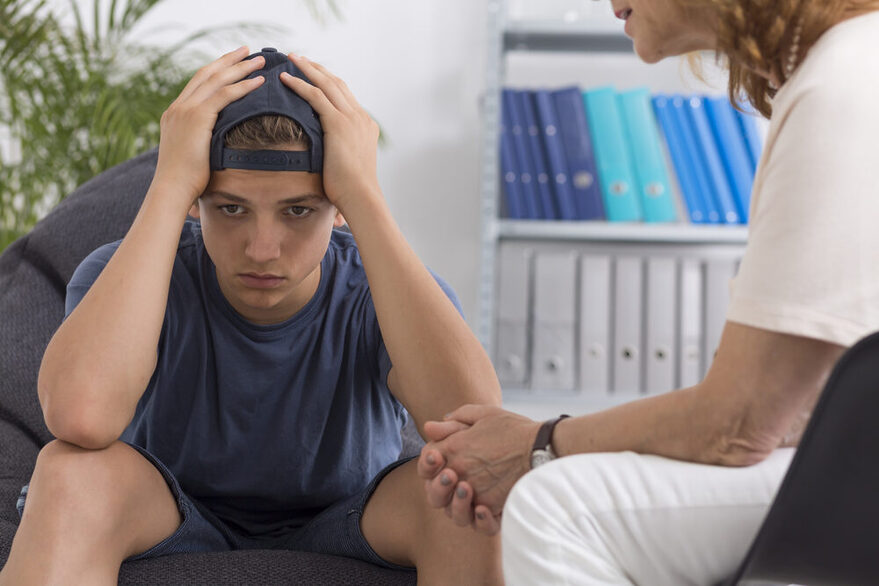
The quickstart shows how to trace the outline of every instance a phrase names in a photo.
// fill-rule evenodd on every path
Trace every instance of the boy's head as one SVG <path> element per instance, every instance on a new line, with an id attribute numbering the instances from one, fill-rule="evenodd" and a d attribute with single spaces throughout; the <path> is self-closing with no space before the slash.
<path id="1" fill-rule="evenodd" d="M 205 192 L 193 206 L 190 214 L 200 220 L 206 251 L 214 263 L 218 282 L 225 297 L 240 315 L 255 323 L 276 323 L 291 317 L 311 299 L 320 281 L 320 263 L 326 252 L 333 226 L 342 226 L 344 220 L 324 194 L 322 182 L 322 131 L 316 114 L 306 102 L 281 83 L 279 77 L 281 70 L 305 78 L 285 55 L 265 49 L 260 54 L 266 58 L 266 65 L 252 75 L 265 75 L 266 81 L 250 94 L 226 107 L 218 116 L 211 142 L 211 177 Z"/>

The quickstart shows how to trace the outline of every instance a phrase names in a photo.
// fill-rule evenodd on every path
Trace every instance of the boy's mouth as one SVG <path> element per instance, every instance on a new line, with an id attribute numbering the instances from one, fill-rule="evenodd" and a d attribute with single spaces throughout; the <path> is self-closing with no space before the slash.
<path id="1" fill-rule="evenodd" d="M 267 289 L 276 287 L 283 282 L 284 278 L 280 276 L 272 274 L 250 273 L 243 273 L 238 275 L 242 282 L 247 286 L 252 288 Z"/>
<path id="2" fill-rule="evenodd" d="M 630 17 L 632 13 L 632 9 L 628 8 L 626 8 L 615 12 L 615 15 L 617 18 L 625 21 L 626 20 Z"/>

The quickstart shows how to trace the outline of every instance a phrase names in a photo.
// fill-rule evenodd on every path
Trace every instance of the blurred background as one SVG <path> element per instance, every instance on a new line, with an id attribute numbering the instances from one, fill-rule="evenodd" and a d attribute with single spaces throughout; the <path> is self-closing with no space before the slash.
<path id="1" fill-rule="evenodd" d="M 0 0 L 0 231 L 0 249 L 25 232 L 71 190 L 94 175 L 157 144 L 159 116 L 197 67 L 244 43 L 255 51 L 265 46 L 302 53 L 342 77 L 381 126 L 386 140 L 379 152 L 379 176 L 387 200 L 405 235 L 424 262 L 447 280 L 458 293 L 470 325 L 477 329 L 480 268 L 481 208 L 480 201 L 482 120 L 480 116 L 494 36 L 489 15 L 499 4 L 490 1 L 318 0 L 264 0 L 258 3 L 235 0 Z M 646 83 L 657 91 L 686 91 L 700 86 L 677 59 L 646 67 L 631 54 L 538 53 L 510 51 L 506 58 L 506 84 L 515 85 L 518 79 L 544 85 L 611 83 L 623 88 Z M 587 0 L 511 1 L 502 9 L 514 20 L 593 23 L 619 36 L 623 27 L 610 15 L 610 3 Z M 722 92 L 722 80 L 713 87 Z"/>

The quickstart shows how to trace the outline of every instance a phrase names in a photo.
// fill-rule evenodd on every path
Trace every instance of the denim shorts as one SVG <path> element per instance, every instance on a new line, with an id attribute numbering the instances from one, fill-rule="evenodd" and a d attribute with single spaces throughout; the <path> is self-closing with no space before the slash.
<path id="1" fill-rule="evenodd" d="M 360 523 L 366 504 L 381 480 L 391 471 L 413 458 L 405 458 L 392 463 L 377 474 L 367 487 L 355 494 L 326 508 L 304 525 L 283 536 L 272 540 L 249 538 L 231 530 L 207 509 L 184 492 L 176 478 L 165 465 L 149 452 L 139 446 L 128 444 L 139 452 L 158 469 L 165 479 L 175 499 L 183 521 L 174 533 L 145 552 L 129 557 L 126 561 L 140 560 L 181 553 L 225 551 L 252 549 L 277 549 L 328 554 L 357 559 L 386 568 L 414 571 L 414 568 L 397 565 L 383 560 L 368 543 L 362 533 Z M 17 503 L 19 515 L 23 513 L 29 485 L 24 485 Z"/>

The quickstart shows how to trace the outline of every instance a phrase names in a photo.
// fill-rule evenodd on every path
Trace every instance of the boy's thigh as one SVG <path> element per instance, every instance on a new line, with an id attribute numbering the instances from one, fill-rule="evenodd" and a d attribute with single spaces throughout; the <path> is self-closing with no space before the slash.
<path id="1" fill-rule="evenodd" d="M 388 545 L 386 537 L 392 535 L 391 545 L 411 540 L 418 523 L 415 514 L 418 508 L 412 497 L 418 495 L 416 481 L 417 480 L 414 458 L 405 458 L 391 464 L 377 474 L 367 487 L 348 498 L 330 506 L 301 528 L 283 545 L 284 549 L 322 553 L 357 559 L 383 567 L 401 570 L 413 570 L 413 564 L 408 555 Z M 388 509 L 391 501 L 397 501 L 392 510 Z"/>

